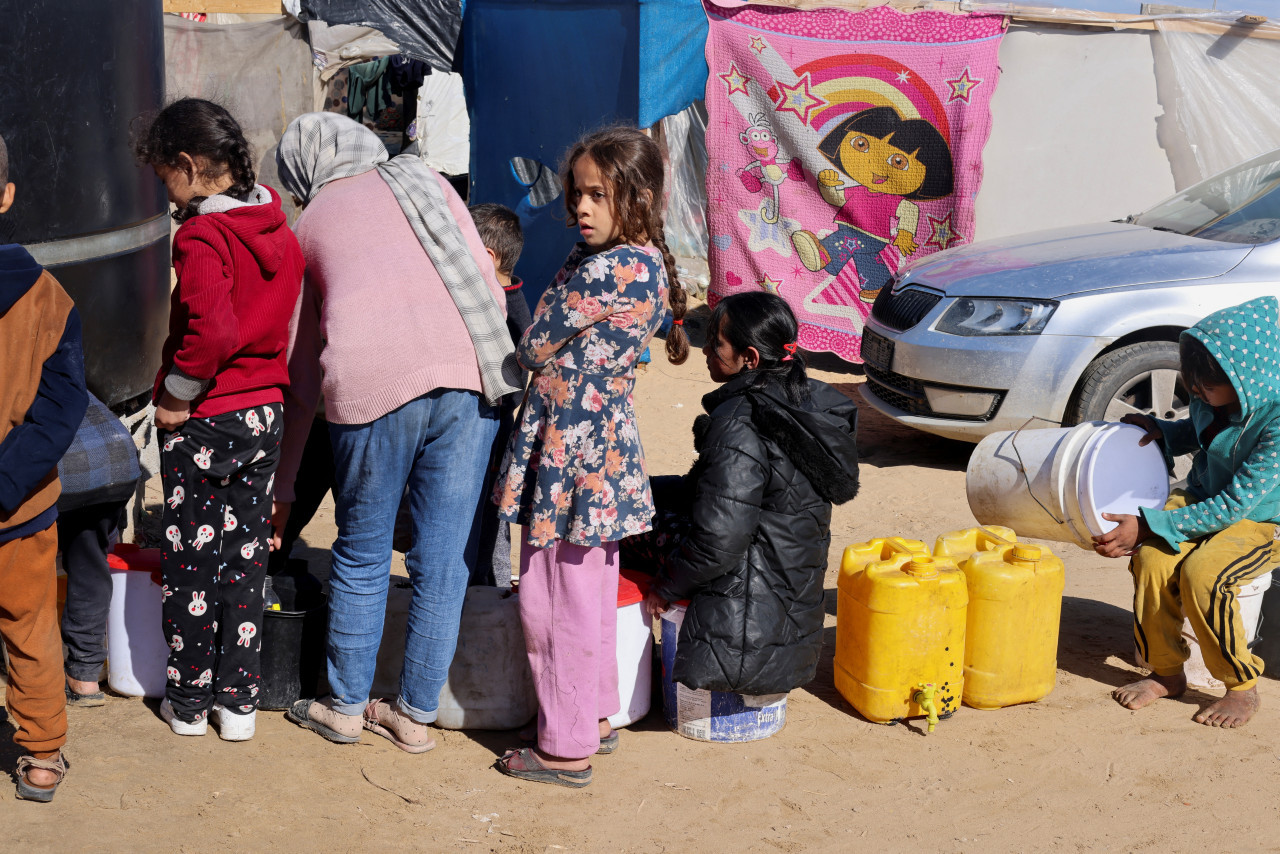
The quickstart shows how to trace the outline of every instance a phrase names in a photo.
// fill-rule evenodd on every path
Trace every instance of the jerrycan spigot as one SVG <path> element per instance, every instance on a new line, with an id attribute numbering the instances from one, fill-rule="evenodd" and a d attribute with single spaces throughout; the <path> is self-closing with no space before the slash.
<path id="1" fill-rule="evenodd" d="M 933 732 L 939 720 L 937 705 L 935 701 L 936 683 L 922 683 L 913 694 L 912 700 L 927 716 L 927 732 Z"/>

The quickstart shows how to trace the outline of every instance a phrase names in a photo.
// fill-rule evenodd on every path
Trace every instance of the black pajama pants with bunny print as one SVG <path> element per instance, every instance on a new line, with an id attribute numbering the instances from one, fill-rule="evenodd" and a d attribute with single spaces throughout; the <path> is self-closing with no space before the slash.
<path id="1" fill-rule="evenodd" d="M 178 431 L 160 433 L 163 494 L 163 630 L 170 647 L 165 694 L 178 718 L 192 723 L 206 718 L 215 702 L 233 713 L 246 714 L 256 710 L 259 690 L 261 633 L 274 475 L 279 461 L 282 405 L 270 404 L 187 421 Z"/>

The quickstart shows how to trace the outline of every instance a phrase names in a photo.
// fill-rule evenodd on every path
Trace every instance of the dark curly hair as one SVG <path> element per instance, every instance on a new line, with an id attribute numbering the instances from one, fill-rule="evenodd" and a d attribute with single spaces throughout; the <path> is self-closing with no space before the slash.
<path id="1" fill-rule="evenodd" d="M 256 177 L 249 145 L 239 124 L 224 107 L 208 100 L 193 98 L 183 98 L 170 104 L 158 113 L 135 141 L 134 150 L 138 161 L 144 165 L 174 167 L 180 163 L 179 155 L 185 153 L 203 167 L 200 177 L 206 180 L 216 180 L 230 173 L 233 183 L 223 194 L 242 200 L 254 189 Z M 195 197 L 183 210 L 175 212 L 174 218 L 180 222 L 195 214 L 197 206 L 207 197 Z"/>
<path id="2" fill-rule="evenodd" d="M 566 156 L 561 175 L 569 226 L 577 225 L 576 201 L 577 197 L 572 170 L 579 157 L 588 156 L 595 163 L 608 184 L 613 215 L 620 228 L 622 242 L 640 244 L 651 242 L 661 252 L 669 284 L 669 300 L 673 319 L 683 321 L 687 306 L 687 295 L 678 277 L 673 256 L 666 245 L 661 210 L 664 198 L 664 161 L 657 143 L 639 129 L 632 127 L 614 127 L 594 132 L 576 143 Z M 666 352 L 670 363 L 681 364 L 688 358 L 689 342 L 682 325 L 672 325 L 666 337 Z"/>

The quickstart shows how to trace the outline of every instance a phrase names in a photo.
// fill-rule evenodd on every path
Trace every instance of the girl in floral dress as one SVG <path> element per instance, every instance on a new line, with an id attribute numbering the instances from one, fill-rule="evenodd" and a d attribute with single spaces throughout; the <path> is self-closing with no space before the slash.
<path id="1" fill-rule="evenodd" d="M 583 238 L 542 298 L 516 353 L 522 364 L 534 373 L 494 491 L 501 517 L 526 527 L 526 541 L 520 553 L 520 609 L 539 705 L 536 747 L 510 751 L 498 761 L 498 769 L 514 777 L 575 787 L 590 783 L 592 754 L 612 752 L 618 742 L 606 719 L 620 709 L 615 645 L 619 539 L 650 530 L 654 510 L 633 408 L 634 366 L 661 323 L 668 303 L 676 320 L 665 343 L 669 360 L 677 365 L 687 358 L 689 344 L 681 327 L 686 301 L 662 234 L 663 163 L 657 144 L 635 128 L 615 128 L 589 135 L 570 150 L 562 175 L 569 224 L 578 226 Z"/>

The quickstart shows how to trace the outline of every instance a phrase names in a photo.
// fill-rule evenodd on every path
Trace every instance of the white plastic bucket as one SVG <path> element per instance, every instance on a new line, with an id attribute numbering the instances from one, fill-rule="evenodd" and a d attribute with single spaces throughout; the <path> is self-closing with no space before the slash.
<path id="1" fill-rule="evenodd" d="M 506 730 L 521 726 L 536 714 L 537 704 L 520 621 L 517 595 L 512 590 L 482 586 L 468 587 L 461 614 L 456 651 L 439 698 L 437 725 L 444 729 Z M 371 696 L 398 697 L 412 591 L 408 578 L 392 577 L 389 591 L 381 643 L 378 653 Z"/>
<path id="2" fill-rule="evenodd" d="M 1242 620 L 1246 633 L 1246 643 L 1252 644 L 1256 636 L 1260 620 L 1264 594 L 1271 588 L 1272 573 L 1268 572 L 1240 588 L 1237 595 Z M 1205 690 L 1220 690 L 1226 686 L 1211 674 L 1205 664 L 1198 640 L 1188 620 L 1184 620 L 1182 634 L 1189 647 L 1189 657 L 1183 666 L 1189 687 Z M 1140 653 L 1134 652 L 1139 667 L 1150 667 Z"/>
<path id="3" fill-rule="evenodd" d="M 643 718 L 650 711 L 652 680 L 652 622 L 644 610 L 643 601 L 647 577 L 624 569 L 619 580 L 617 623 L 617 660 L 619 684 L 620 711 L 608 718 L 610 725 L 615 728 L 625 727 Z"/>
<path id="4" fill-rule="evenodd" d="M 165 695 L 167 658 L 170 650 L 163 634 L 162 611 L 162 592 L 159 551 L 154 549 L 141 550 L 134 546 L 120 544 L 109 557 L 112 587 L 107 627 L 108 661 L 108 685 L 116 693 L 128 696 L 160 698 Z"/>
<path id="5" fill-rule="evenodd" d="M 764 739 L 781 730 L 785 724 L 787 693 L 758 696 L 752 696 L 733 693 L 692 689 L 673 681 L 672 674 L 679 634 L 686 610 L 683 605 L 673 604 L 662 616 L 661 631 L 664 706 L 667 725 L 678 734 L 692 739 L 715 742 L 744 742 Z"/>
<path id="6" fill-rule="evenodd" d="M 1141 507 L 1163 508 L 1169 493 L 1169 480 L 1162 454 L 1154 442 L 1142 448 L 1138 444 L 1145 431 L 1133 425 L 1102 422 L 1088 422 L 1069 428 L 1006 431 L 989 434 L 974 449 L 966 471 L 966 490 L 971 511 L 980 524 L 996 524 L 1012 528 L 1021 537 L 1073 543 L 1092 551 L 1092 537 L 1110 531 L 1116 524 L 1101 518 L 1102 513 L 1136 514 Z"/>

